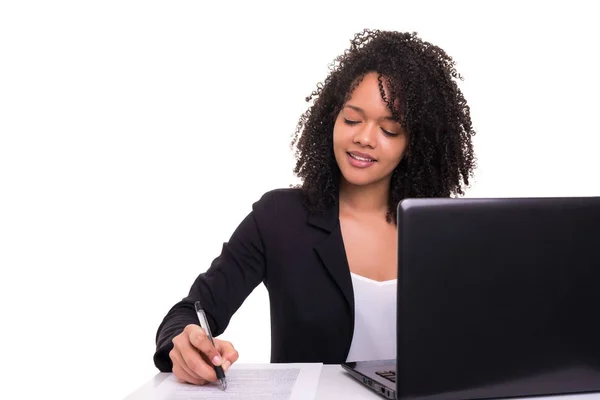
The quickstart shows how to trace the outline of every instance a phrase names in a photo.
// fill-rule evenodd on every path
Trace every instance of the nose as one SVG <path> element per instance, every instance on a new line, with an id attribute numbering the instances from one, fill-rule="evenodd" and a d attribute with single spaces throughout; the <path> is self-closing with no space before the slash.
<path id="1" fill-rule="evenodd" d="M 354 136 L 353 141 L 355 144 L 359 144 L 363 147 L 369 147 L 373 148 L 376 146 L 376 142 L 377 128 L 376 124 L 367 123 L 363 125 L 362 129 L 357 130 Z"/>

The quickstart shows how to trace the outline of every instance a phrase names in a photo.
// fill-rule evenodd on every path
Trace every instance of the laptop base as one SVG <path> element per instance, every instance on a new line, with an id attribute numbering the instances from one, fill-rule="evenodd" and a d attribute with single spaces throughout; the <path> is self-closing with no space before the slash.
<path id="1" fill-rule="evenodd" d="M 395 378 L 396 364 L 395 360 L 383 360 L 379 361 L 366 361 L 341 363 L 343 369 L 360 382 L 385 398 L 390 399 L 396 399 L 395 391 L 396 387 Z"/>

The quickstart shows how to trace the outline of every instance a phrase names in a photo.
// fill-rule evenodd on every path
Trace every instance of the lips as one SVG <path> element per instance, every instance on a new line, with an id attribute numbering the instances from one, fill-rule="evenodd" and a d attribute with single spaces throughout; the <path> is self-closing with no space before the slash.
<path id="1" fill-rule="evenodd" d="M 367 154 L 356 152 L 347 152 L 348 161 L 350 165 L 356 168 L 363 169 L 367 168 L 376 164 L 376 160 L 371 156 Z"/>
<path id="2" fill-rule="evenodd" d="M 354 152 L 348 152 L 349 156 L 356 160 L 364 162 L 374 162 L 377 160 L 368 154 L 352 151 Z"/>

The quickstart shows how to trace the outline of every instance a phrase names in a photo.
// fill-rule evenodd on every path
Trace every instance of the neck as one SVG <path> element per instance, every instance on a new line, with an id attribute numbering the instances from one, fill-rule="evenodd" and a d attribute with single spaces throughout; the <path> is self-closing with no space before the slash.
<path id="1" fill-rule="evenodd" d="M 353 185 L 342 179 L 340 183 L 340 207 L 353 212 L 364 213 L 381 213 L 386 214 L 388 210 L 389 182 L 385 180 L 366 186 L 359 186 Z"/>

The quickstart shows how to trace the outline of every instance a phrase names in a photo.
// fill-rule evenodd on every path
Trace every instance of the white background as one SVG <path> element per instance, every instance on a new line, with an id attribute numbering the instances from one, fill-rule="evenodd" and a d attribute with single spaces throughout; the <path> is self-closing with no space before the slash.
<path id="1" fill-rule="evenodd" d="M 196 275 L 205 270 L 255 201 L 267 190 L 295 183 L 289 142 L 305 106 L 304 99 L 325 76 L 328 64 L 348 46 L 351 36 L 366 27 L 418 32 L 421 37 L 441 46 L 454 57 L 465 80 L 461 85 L 472 109 L 479 169 L 468 196 L 507 196 L 600 195 L 597 149 L 600 82 L 597 53 L 600 30 L 592 2 L 443 2 L 367 1 L 274 3 L 177 1 L 14 1 L 0 4 L 0 334 L 2 381 L 0 397 L 13 399 L 58 394 L 64 399 L 123 398 L 157 373 L 152 361 L 156 329 L 170 306 L 185 296 Z M 240 363 L 269 361 L 269 314 L 265 288 L 260 285 L 242 306 L 223 337 L 232 341 L 240 351 Z"/>

